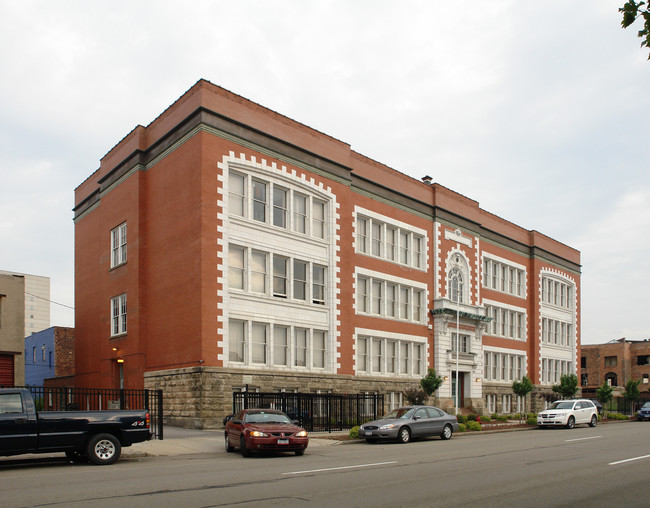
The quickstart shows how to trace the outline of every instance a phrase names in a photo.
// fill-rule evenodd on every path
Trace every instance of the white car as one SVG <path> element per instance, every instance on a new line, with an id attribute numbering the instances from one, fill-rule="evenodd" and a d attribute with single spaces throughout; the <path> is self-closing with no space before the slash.
<path id="1" fill-rule="evenodd" d="M 576 424 L 587 424 L 592 427 L 597 426 L 598 416 L 597 409 L 592 401 L 584 399 L 576 399 L 572 400 L 561 400 L 553 402 L 547 409 L 537 414 L 537 425 L 541 428 L 547 426 L 564 426 L 569 429 L 573 428 Z"/>

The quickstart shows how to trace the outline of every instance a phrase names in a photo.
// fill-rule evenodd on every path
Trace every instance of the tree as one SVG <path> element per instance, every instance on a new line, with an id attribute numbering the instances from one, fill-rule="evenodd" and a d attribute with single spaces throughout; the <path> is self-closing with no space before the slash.
<path id="1" fill-rule="evenodd" d="M 434 392 L 436 392 L 443 382 L 443 378 L 437 374 L 435 370 L 430 367 L 426 376 L 420 380 L 420 385 L 421 387 L 427 395 L 427 396 L 431 396 Z"/>
<path id="2" fill-rule="evenodd" d="M 517 395 L 522 397 L 524 406 L 523 405 L 523 410 L 519 417 L 523 420 L 524 419 L 523 415 L 526 414 L 526 407 L 525 403 L 526 396 L 534 389 L 533 385 L 531 381 L 527 376 L 523 376 L 521 381 L 514 381 L 512 386 L 513 392 Z"/>
<path id="3" fill-rule="evenodd" d="M 598 399 L 601 403 L 603 407 L 603 419 L 606 419 L 606 405 L 612 400 L 613 396 L 613 388 L 605 381 L 602 386 L 596 389 L 596 395 Z"/>
<path id="4" fill-rule="evenodd" d="M 626 384 L 625 389 L 623 395 L 631 404 L 632 410 L 633 415 L 635 411 L 635 403 L 638 399 L 640 395 L 640 392 L 638 388 L 640 381 L 629 380 Z"/>
<path id="5" fill-rule="evenodd" d="M 644 1 L 637 2 L 633 0 L 630 0 L 625 3 L 623 7 L 619 8 L 619 12 L 623 13 L 623 18 L 621 24 L 624 29 L 632 25 L 641 16 L 644 20 L 643 29 L 638 31 L 638 37 L 642 39 L 641 46 L 650 48 L 650 4 L 648 4 Z M 648 58 L 650 61 L 650 54 Z"/>
<path id="6" fill-rule="evenodd" d="M 404 398 L 408 404 L 415 405 L 421 405 L 425 402 L 427 395 L 425 391 L 421 389 L 417 388 L 410 388 L 403 391 Z"/>
<path id="7" fill-rule="evenodd" d="M 577 391 L 578 385 L 578 377 L 574 374 L 567 374 L 561 376 L 559 385 L 552 385 L 552 391 L 558 393 L 564 398 L 570 398 L 574 396 Z"/>

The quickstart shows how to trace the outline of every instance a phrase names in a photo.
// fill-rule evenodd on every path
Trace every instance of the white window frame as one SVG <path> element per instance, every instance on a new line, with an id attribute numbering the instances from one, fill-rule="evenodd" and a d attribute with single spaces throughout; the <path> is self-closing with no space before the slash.
<path id="1" fill-rule="evenodd" d="M 125 222 L 111 230 L 111 268 L 117 267 L 127 262 L 127 222 Z"/>
<path id="2" fill-rule="evenodd" d="M 111 337 L 121 336 L 127 334 L 127 294 L 124 293 L 111 299 Z"/>

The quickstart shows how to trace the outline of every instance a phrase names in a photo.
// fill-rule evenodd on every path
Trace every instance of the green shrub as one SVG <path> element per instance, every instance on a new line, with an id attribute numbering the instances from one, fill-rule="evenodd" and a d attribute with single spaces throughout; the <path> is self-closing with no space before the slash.
<path id="1" fill-rule="evenodd" d="M 459 423 L 459 432 L 466 432 L 467 429 L 465 423 Z"/>
<path id="2" fill-rule="evenodd" d="M 494 419 L 498 420 L 496 421 L 500 421 L 504 422 L 508 420 L 508 416 L 506 415 L 496 415 Z"/>
<path id="3" fill-rule="evenodd" d="M 528 414 L 526 424 L 531 425 L 537 425 L 537 415 L 533 414 Z"/>
<path id="4" fill-rule="evenodd" d="M 472 431 L 480 431 L 482 430 L 481 425 L 478 421 L 472 420 L 467 423 L 467 430 Z"/>
<path id="5" fill-rule="evenodd" d="M 476 421 L 479 415 L 472 413 L 467 416 L 468 420 L 472 421 Z"/>
<path id="6" fill-rule="evenodd" d="M 608 419 L 617 420 L 629 420 L 630 417 L 626 415 L 616 412 L 607 412 L 607 417 Z"/>
<path id="7" fill-rule="evenodd" d="M 483 415 L 485 416 L 479 416 L 481 417 L 477 418 L 477 421 L 479 421 L 482 423 L 489 423 L 491 422 L 491 418 L 489 416 Z"/>
<path id="8" fill-rule="evenodd" d="M 358 439 L 359 437 L 359 426 L 355 426 L 351 428 L 349 433 L 349 437 L 353 439 Z"/>
<path id="9" fill-rule="evenodd" d="M 36 411 L 43 411 L 44 407 L 44 402 L 42 397 L 36 397 L 34 400 L 35 407 Z"/>
<path id="10" fill-rule="evenodd" d="M 460 424 L 464 424 L 466 423 L 468 419 L 466 415 L 465 415 L 459 414 L 461 415 L 457 415 L 457 419 L 459 423 Z"/>

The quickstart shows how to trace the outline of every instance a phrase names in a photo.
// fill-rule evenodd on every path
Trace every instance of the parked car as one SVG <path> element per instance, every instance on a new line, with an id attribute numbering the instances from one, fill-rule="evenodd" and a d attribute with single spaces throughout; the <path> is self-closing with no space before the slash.
<path id="1" fill-rule="evenodd" d="M 281 411 L 269 409 L 244 409 L 226 423 L 224 435 L 225 439 L 225 447 L 227 452 L 232 452 L 236 449 L 240 450 L 242 456 L 247 457 L 254 451 L 292 451 L 297 455 L 303 455 L 308 445 L 308 434 L 306 430 L 299 426 Z"/>
<path id="2" fill-rule="evenodd" d="M 570 400 L 561 400 L 553 402 L 547 409 L 538 413 L 537 418 L 537 425 L 541 428 L 548 426 L 563 426 L 570 429 L 577 424 L 587 424 L 592 427 L 596 427 L 598 419 L 597 410 L 595 405 L 592 401 L 585 399 L 574 399 Z"/>
<path id="3" fill-rule="evenodd" d="M 32 395 L 28 389 L 0 389 L 0 455 L 6 456 L 30 453 L 41 453 L 64 452 L 69 458 L 76 459 L 86 458 L 95 464 L 103 465 L 114 463 L 120 456 L 122 447 L 151 439 L 149 413 L 145 410 L 77 411 L 55 411 L 37 412 Z"/>
<path id="4" fill-rule="evenodd" d="M 407 406 L 393 410 L 377 420 L 365 423 L 359 427 L 359 437 L 364 438 L 367 442 L 372 443 L 382 440 L 396 440 L 401 443 L 406 443 L 413 439 L 429 436 L 440 436 L 443 440 L 450 439 L 459 428 L 456 416 L 451 415 L 438 408 L 430 406 Z"/>
<path id="5" fill-rule="evenodd" d="M 638 421 L 649 420 L 650 420 L 650 402 L 645 402 L 642 407 L 638 410 L 636 416 Z"/>

